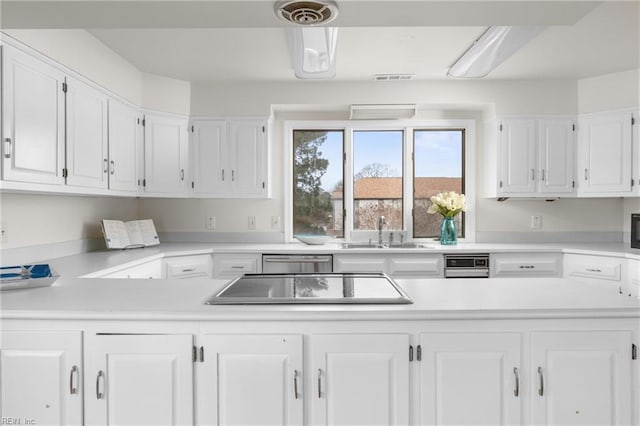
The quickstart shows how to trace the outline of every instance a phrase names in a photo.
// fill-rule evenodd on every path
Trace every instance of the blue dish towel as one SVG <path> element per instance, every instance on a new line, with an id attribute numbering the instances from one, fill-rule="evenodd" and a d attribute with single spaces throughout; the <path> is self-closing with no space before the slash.
<path id="1" fill-rule="evenodd" d="M 26 279 L 35 278 L 45 278 L 53 276 L 50 266 L 47 264 L 35 264 L 33 265 L 12 266 L 0 267 L 0 279 L 10 279 L 14 280 L 18 278 Z"/>

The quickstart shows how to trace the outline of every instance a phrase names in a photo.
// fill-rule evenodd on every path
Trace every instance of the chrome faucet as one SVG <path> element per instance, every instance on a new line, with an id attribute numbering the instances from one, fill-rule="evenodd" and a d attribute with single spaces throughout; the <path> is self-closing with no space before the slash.
<path id="1" fill-rule="evenodd" d="M 380 216 L 378 219 L 378 227 L 377 225 L 378 231 L 378 244 L 381 245 L 383 244 L 382 235 L 382 230 L 383 226 L 386 222 L 385 218 L 384 216 Z"/>

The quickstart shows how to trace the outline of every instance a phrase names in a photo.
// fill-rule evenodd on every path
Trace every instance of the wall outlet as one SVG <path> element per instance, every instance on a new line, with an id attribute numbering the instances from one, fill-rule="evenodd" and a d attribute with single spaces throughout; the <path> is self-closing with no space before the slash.
<path id="1" fill-rule="evenodd" d="M 271 229 L 276 230 L 278 230 L 280 227 L 280 216 L 272 216 L 271 219 Z"/>
<path id="2" fill-rule="evenodd" d="M 534 215 L 535 216 L 531 216 L 531 220 L 530 227 L 532 229 L 541 229 L 542 227 L 542 216 Z"/>
<path id="3" fill-rule="evenodd" d="M 206 229 L 213 230 L 216 228 L 216 217 L 214 216 L 207 216 L 206 219 L 206 226 L 205 224 Z"/>
<path id="4" fill-rule="evenodd" d="M 254 216 L 249 216 L 248 219 L 248 229 L 253 230 L 257 229 L 256 228 L 256 217 Z"/>
<path id="5" fill-rule="evenodd" d="M 1 232 L 0 239 L 0 243 L 4 244 L 8 243 L 8 224 L 5 222 L 1 222 L 0 225 L 0 234 Z"/>

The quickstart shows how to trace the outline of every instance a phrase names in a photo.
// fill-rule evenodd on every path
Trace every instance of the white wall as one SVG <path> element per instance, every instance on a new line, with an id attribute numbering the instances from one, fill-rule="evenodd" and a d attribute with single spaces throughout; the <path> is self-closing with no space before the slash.
<path id="1" fill-rule="evenodd" d="M 635 69 L 591 78 L 583 79 L 578 81 L 578 111 L 581 113 L 587 113 L 628 108 L 635 108 L 640 106 L 640 69 Z"/>
<path id="2" fill-rule="evenodd" d="M 0 199 L 0 216 L 8 231 L 8 240 L 6 244 L 1 244 L 3 249 L 62 242 L 91 238 L 102 238 L 99 226 L 100 219 L 112 219 L 127 220 L 136 219 L 138 215 L 138 207 L 136 198 L 116 198 L 108 197 L 98 198 L 88 197 L 12 194 L 3 193 Z"/>

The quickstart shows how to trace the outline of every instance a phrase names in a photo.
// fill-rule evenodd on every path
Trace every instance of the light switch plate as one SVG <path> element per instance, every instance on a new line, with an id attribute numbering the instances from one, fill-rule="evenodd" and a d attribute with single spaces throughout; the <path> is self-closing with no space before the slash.
<path id="1" fill-rule="evenodd" d="M 254 216 L 249 216 L 248 219 L 248 229 L 253 230 L 257 229 L 256 228 L 256 217 Z"/>
<path id="2" fill-rule="evenodd" d="M 541 229 L 542 227 L 542 216 L 537 215 L 533 215 L 532 217 L 531 215 L 531 221 L 530 225 L 531 229 Z"/>

